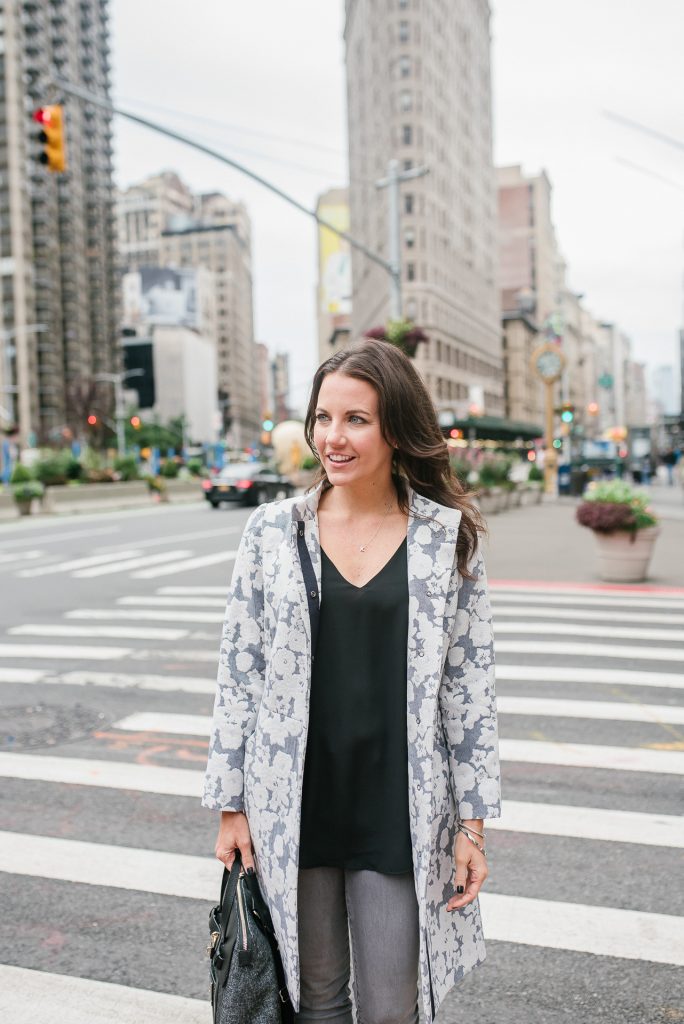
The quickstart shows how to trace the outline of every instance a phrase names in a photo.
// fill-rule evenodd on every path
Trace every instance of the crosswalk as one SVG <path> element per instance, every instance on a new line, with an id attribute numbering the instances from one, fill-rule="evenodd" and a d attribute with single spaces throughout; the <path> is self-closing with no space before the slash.
<path id="1" fill-rule="evenodd" d="M 609 903 L 598 888 L 579 892 L 574 900 L 554 892 L 552 880 L 520 887 L 514 865 L 519 852 L 531 844 L 544 863 L 546 843 L 570 865 L 583 853 L 619 866 L 627 856 L 651 876 L 684 848 L 684 819 L 678 814 L 684 770 L 684 591 L 637 591 L 627 588 L 540 586 L 494 582 L 491 587 L 495 625 L 504 804 L 502 818 L 489 822 L 490 878 L 480 901 L 492 959 L 498 949 L 534 947 L 543 955 L 613 957 L 645 965 L 684 966 L 684 932 L 680 916 L 666 901 Z M 42 564 L 35 548 L 7 569 L 28 579 L 61 574 L 94 581 L 117 573 L 150 583 L 151 588 L 67 608 L 50 622 L 21 622 L 0 634 L 0 682 L 8 704 L 90 704 L 107 708 L 103 728 L 63 749 L 14 749 L 7 739 L 0 743 L 0 777 L 17 799 L 40 792 L 47 803 L 90 793 L 116 807 L 121 821 L 115 838 L 100 838 L 92 822 L 74 813 L 69 832 L 14 826 L 8 812 L 0 836 L 0 870 L 10 883 L 62 887 L 76 903 L 92 890 L 105 906 L 116 891 L 141 898 L 162 897 L 200 917 L 201 940 L 207 907 L 216 898 L 221 869 L 207 848 L 186 853 L 133 825 L 140 800 L 162 820 L 172 807 L 197 808 L 210 726 L 216 656 L 225 596 L 225 587 L 153 583 L 179 569 L 229 563 L 236 552 L 197 556 L 190 546 L 151 555 L 133 546 L 119 550 L 116 561 L 99 556 Z M 76 977 L 74 964 L 36 972 L 31 960 L 0 968 L 0 1013 L 20 1022 L 30 1000 L 63 1001 L 74 1024 L 110 1020 L 102 1006 L 115 1003 L 118 1021 L 209 1021 L 205 966 L 197 955 L 184 988 L 154 993 L 124 979 L 114 986 L 100 976 Z M 165 936 L 166 949 L 183 964 L 189 959 L 184 937 Z M 632 792 L 658 794 L 651 800 L 629 798 Z M 551 873 L 565 870 L 563 859 Z"/>

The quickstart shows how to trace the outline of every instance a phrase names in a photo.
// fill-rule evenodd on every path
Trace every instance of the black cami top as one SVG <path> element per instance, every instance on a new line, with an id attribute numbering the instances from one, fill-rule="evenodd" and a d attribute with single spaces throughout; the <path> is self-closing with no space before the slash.
<path id="1" fill-rule="evenodd" d="M 408 626 L 407 542 L 406 538 L 380 572 L 361 588 L 348 582 L 322 550 L 321 601 L 316 656 L 313 664 L 308 733 L 303 786 L 299 868 L 333 866 L 395 874 L 412 871 L 412 850 L 409 824 L 406 677 Z"/>

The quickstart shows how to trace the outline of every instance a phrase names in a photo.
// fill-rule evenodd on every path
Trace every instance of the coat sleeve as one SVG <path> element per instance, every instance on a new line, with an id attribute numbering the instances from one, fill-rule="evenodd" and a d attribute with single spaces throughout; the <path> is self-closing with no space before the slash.
<path id="1" fill-rule="evenodd" d="M 450 775 L 460 819 L 480 819 L 500 817 L 500 775 L 495 688 L 493 632 L 491 611 L 484 559 L 479 545 L 467 566 L 474 579 L 470 580 L 458 574 L 457 607 L 440 690 L 440 713 L 449 756 Z"/>
<path id="2" fill-rule="evenodd" d="M 261 505 L 251 514 L 242 536 L 235 562 L 228 596 L 220 646 L 218 674 L 208 761 L 204 783 L 203 806 L 213 810 L 243 811 L 243 773 L 245 742 L 254 729 L 264 685 L 265 660 L 263 639 L 264 631 L 264 603 L 261 549 L 261 529 L 265 506 Z"/>

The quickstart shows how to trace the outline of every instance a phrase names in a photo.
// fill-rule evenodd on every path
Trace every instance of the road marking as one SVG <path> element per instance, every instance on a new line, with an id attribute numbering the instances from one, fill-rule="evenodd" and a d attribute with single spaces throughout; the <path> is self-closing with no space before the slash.
<path id="1" fill-rule="evenodd" d="M 568 666 L 512 665 L 496 663 L 496 677 L 498 681 L 533 682 L 537 681 L 550 684 L 583 683 L 602 685 L 657 687 L 679 689 L 684 688 L 684 674 L 654 671 L 601 668 L 587 668 Z"/>
<path id="2" fill-rule="evenodd" d="M 228 588 L 227 586 L 165 586 L 158 589 L 157 593 L 162 596 L 169 595 L 221 596 L 226 599 Z"/>
<path id="3" fill-rule="evenodd" d="M 8 634 L 18 636 L 76 637 L 93 638 L 165 640 L 173 641 L 182 639 L 188 635 L 188 630 L 148 627 L 137 628 L 132 626 L 98 626 L 76 625 L 48 624 L 43 625 L 25 624 L 8 629 Z"/>
<path id="4" fill-rule="evenodd" d="M 572 605 L 606 607 L 616 609 L 624 607 L 633 607 L 656 608 L 675 610 L 684 609 L 684 598 L 646 597 L 615 595 L 609 595 L 602 597 L 581 594 L 574 597 L 566 596 L 565 592 L 556 594 L 550 593 L 541 595 L 536 590 L 525 593 L 517 590 L 509 592 L 490 586 L 490 593 L 494 607 L 500 600 L 523 605 L 533 602 L 538 602 L 540 596 L 543 596 L 545 605 L 556 605 L 565 606 Z"/>
<path id="5" fill-rule="evenodd" d="M 634 660 L 684 662 L 684 648 L 652 647 L 640 647 L 628 645 L 615 646 L 606 643 L 602 644 L 545 641 L 533 639 L 526 640 L 500 640 L 496 642 L 496 654 L 507 653 L 545 655 L 582 656 L 586 657 Z M 494 627 L 496 633 L 498 627 L 496 623 Z"/>
<path id="6" fill-rule="evenodd" d="M 684 947 L 679 916 L 489 893 L 481 895 L 485 933 L 489 939 L 667 964 L 684 965 Z M 0 869 L 12 873 L 99 886 L 162 894 L 211 902 L 215 900 L 222 865 L 210 858 L 55 838 L 0 832 Z"/>
<path id="7" fill-rule="evenodd" d="M 171 575 L 178 572 L 182 572 L 234 560 L 238 553 L 237 549 L 188 559 L 154 569 L 146 569 L 132 574 L 132 578 L 143 579 L 150 579 L 165 575 Z"/>
<path id="8" fill-rule="evenodd" d="M 577 595 L 581 597 L 599 596 L 612 599 L 629 598 L 641 599 L 660 598 L 664 600 L 684 601 L 684 587 L 668 587 L 636 586 L 632 584 L 608 584 L 590 585 L 571 583 L 550 583 L 522 581 L 521 582 L 489 579 L 489 587 L 491 591 L 535 595 Z"/>
<path id="9" fill-rule="evenodd" d="M 168 713 L 140 712 L 129 715 L 113 724 L 113 728 L 123 730 L 136 732 L 141 731 L 168 733 L 183 735 L 199 735 L 209 737 L 212 730 L 212 717 L 186 714 Z"/>
<path id="10" fill-rule="evenodd" d="M 565 621 L 559 622 L 519 621 L 495 621 L 494 630 L 496 635 L 507 634 L 517 635 L 531 633 L 537 635 L 565 635 L 617 639 L 661 641 L 680 643 L 684 642 L 684 630 L 670 629 L 657 629 L 611 626 L 596 626 Z M 681 650 L 678 654 L 684 654 Z"/>
<path id="11" fill-rule="evenodd" d="M 136 848 L 32 835 L 0 830 L 0 871 L 16 874 L 101 886 L 107 886 L 184 898 L 203 900 L 218 894 L 223 866 L 212 856 L 203 857 Z"/>
<path id="12" fill-rule="evenodd" d="M 17 576 L 24 578 L 33 578 L 61 572 L 67 572 L 88 567 L 108 564 L 123 557 L 133 557 L 140 552 L 136 550 L 129 550 L 118 554 L 101 554 L 52 564 L 18 571 Z"/>
<path id="13" fill-rule="evenodd" d="M 46 552 L 39 550 L 32 550 L 25 552 L 19 552 L 7 554 L 0 552 L 0 566 L 3 566 L 7 564 L 24 560 L 32 560 L 46 555 Z"/>
<path id="14" fill-rule="evenodd" d="M 485 892 L 480 895 L 484 934 L 489 940 L 510 942 L 540 947 L 570 950 L 598 955 L 669 964 L 684 965 L 684 946 L 681 921 L 679 916 L 639 912 L 615 908 L 510 896 Z"/>
<path id="15" fill-rule="evenodd" d="M 160 649 L 134 650 L 130 656 L 136 660 L 149 661 L 162 661 L 168 664 L 174 662 L 184 663 L 191 662 L 204 662 L 218 665 L 219 653 L 218 647 L 219 639 L 218 634 L 213 637 L 213 649 Z"/>
<path id="16" fill-rule="evenodd" d="M 88 646 L 68 646 L 29 644 L 24 645 L 0 644 L 0 658 L 62 659 L 67 660 L 77 659 L 94 660 L 116 660 L 130 656 L 132 652 L 131 648 Z"/>
<path id="17" fill-rule="evenodd" d="M 501 759 L 507 761 L 575 767 L 669 774 L 684 774 L 684 753 L 657 751 L 643 748 L 621 747 L 593 744 L 576 744 L 561 742 L 510 739 L 506 738 L 499 741 Z"/>
<path id="18" fill-rule="evenodd" d="M 17 668 L 0 668 L 0 683 L 19 683 L 34 684 L 43 682 L 47 674 L 44 670 Z"/>
<path id="19" fill-rule="evenodd" d="M 120 532 L 120 527 L 108 527 L 88 530 L 79 530 L 35 537 L 20 539 L 14 539 L 0 542 L 0 551 L 9 546 L 13 550 L 17 547 L 28 544 L 31 545 L 37 543 L 41 544 L 61 542 L 66 539 L 78 538 L 79 542 L 82 538 L 86 537 Z M 44 524 L 36 523 L 35 525 L 38 529 L 45 528 Z M 3 528 L 3 534 L 9 529 L 6 524 Z M 29 524 L 21 524 L 23 525 L 19 528 L 23 530 Z"/>
<path id="20" fill-rule="evenodd" d="M 19 684 L 24 683 L 29 684 L 62 685 L 108 687 L 119 689 L 135 689 L 165 692 L 183 692 L 212 695 L 216 692 L 216 680 L 197 677 L 177 676 L 171 675 L 133 674 L 87 670 L 56 674 L 32 669 L 8 668 L 0 670 L 0 682 Z"/>
<path id="21" fill-rule="evenodd" d="M 0 751 L 0 776 L 19 779 L 81 785 L 123 790 L 200 798 L 202 792 L 203 778 L 201 773 L 195 770 L 142 765 L 123 762 L 11 753 Z"/>
<path id="22" fill-rule="evenodd" d="M 521 715 L 578 718 L 584 719 L 677 724 L 684 724 L 684 707 L 635 703 L 624 703 L 617 701 L 588 701 L 569 699 L 552 699 L 499 695 L 496 700 L 499 713 Z"/>
<path id="23" fill-rule="evenodd" d="M 159 538 L 142 540 L 137 543 L 140 548 L 148 548 L 162 544 L 177 543 L 183 541 L 202 539 L 217 536 L 229 537 L 229 535 L 242 532 L 242 530 L 236 527 L 230 527 L 219 529 L 202 531 L 198 531 L 173 535 L 165 535 Z M 107 550 L 111 550 L 113 546 L 107 545 Z"/>
<path id="24" fill-rule="evenodd" d="M 650 814 L 579 806 L 547 804 L 515 801 L 506 799 L 503 803 L 502 818 L 488 819 L 485 824 L 488 829 L 594 840 L 679 848 L 684 848 L 684 818 L 680 816 Z"/>
<path id="25" fill-rule="evenodd" d="M 5 1019 L 13 1024 L 34 1024 L 42 1008 L 59 1007 L 59 1019 L 70 1024 L 144 1024 L 211 1024 L 211 1006 L 208 999 L 200 1000 L 65 975 L 0 965 L 0 1008 Z"/>
<path id="26" fill-rule="evenodd" d="M 531 616 L 537 616 L 556 619 L 564 621 L 582 619 L 589 619 L 593 621 L 612 621 L 642 623 L 656 623 L 660 625 L 684 625 L 684 614 L 674 614 L 670 615 L 659 612 L 648 613 L 628 612 L 621 608 L 617 608 L 613 612 L 597 609 L 588 609 L 584 611 L 578 608 L 573 608 L 570 612 L 560 608 L 547 608 L 540 606 L 528 606 L 500 605 L 493 602 L 493 607 L 495 618 L 504 615 L 514 617 L 519 620 Z"/>
<path id="27" fill-rule="evenodd" d="M 148 555 L 116 562 L 112 565 L 106 565 L 100 568 L 84 569 L 73 574 L 77 578 L 93 578 L 103 575 L 126 571 L 163 562 L 191 554 L 190 551 L 177 550 Z M 116 560 L 122 555 L 115 555 Z"/>
<path id="28" fill-rule="evenodd" d="M 183 597 L 161 596 L 125 596 L 117 599 L 117 605 L 134 606 L 145 606 L 198 608 L 213 608 L 226 609 L 227 588 L 223 588 L 223 597 L 193 597 L 187 596 Z"/>
<path id="29" fill-rule="evenodd" d="M 138 621 L 175 621 L 193 623 L 221 623 L 223 619 L 223 613 L 219 611 L 175 610 L 162 609 L 157 611 L 146 608 L 137 608 L 133 610 L 109 609 L 77 609 L 67 612 L 65 617 L 71 619 L 89 619 L 122 620 L 132 619 Z"/>

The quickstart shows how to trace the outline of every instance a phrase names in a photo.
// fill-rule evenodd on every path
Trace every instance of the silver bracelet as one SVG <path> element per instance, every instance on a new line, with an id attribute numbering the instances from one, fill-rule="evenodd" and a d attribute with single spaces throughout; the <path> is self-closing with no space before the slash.
<path id="1" fill-rule="evenodd" d="M 478 836 L 483 839 L 485 838 L 484 833 L 480 832 L 469 826 L 466 826 L 459 822 L 459 826 L 463 829 L 465 829 L 471 833 Z"/>
<path id="2" fill-rule="evenodd" d="M 475 840 L 471 837 L 466 828 L 461 826 L 459 822 L 458 831 L 461 831 L 472 844 L 486 857 L 486 852 L 484 846 L 482 846 Z"/>

